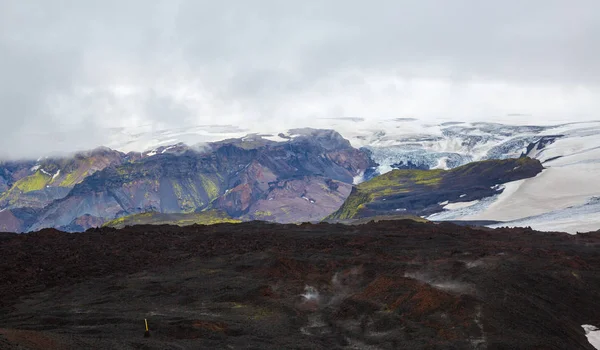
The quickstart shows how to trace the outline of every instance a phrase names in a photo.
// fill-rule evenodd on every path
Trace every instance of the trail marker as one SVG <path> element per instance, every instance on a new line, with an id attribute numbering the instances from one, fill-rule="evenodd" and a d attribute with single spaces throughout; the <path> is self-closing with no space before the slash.
<path id="1" fill-rule="evenodd" d="M 147 319 L 143 320 L 145 321 L 145 332 L 144 337 L 146 338 L 150 337 L 150 335 L 148 325 Z"/>

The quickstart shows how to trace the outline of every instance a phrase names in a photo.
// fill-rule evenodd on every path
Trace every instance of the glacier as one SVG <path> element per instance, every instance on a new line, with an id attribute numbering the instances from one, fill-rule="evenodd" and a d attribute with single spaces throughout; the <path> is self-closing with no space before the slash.
<path id="1" fill-rule="evenodd" d="M 482 122 L 459 122 L 441 118 L 436 121 L 422 121 L 411 118 L 371 119 L 355 118 L 353 119 L 298 121 L 306 124 L 294 126 L 334 129 L 350 141 L 351 145 L 369 152 L 378 167 L 353 180 L 356 184 L 395 169 L 450 169 L 473 161 L 511 158 L 526 156 L 539 159 L 545 167 L 544 171 L 536 177 L 507 184 L 493 196 L 467 207 L 448 206 L 445 211 L 430 216 L 431 220 L 457 220 L 500 221 L 506 225 L 526 226 L 545 231 L 564 230 L 571 233 L 600 229 L 600 208 L 591 202 L 593 198 L 600 196 L 600 169 L 600 121 L 565 123 L 554 125 L 531 125 L 525 117 L 520 125 L 502 123 L 504 118 L 498 118 L 498 123 Z M 141 148 L 152 150 L 179 142 L 200 145 L 207 142 L 255 134 L 272 141 L 285 142 L 294 136 L 293 132 L 283 133 L 277 129 L 281 125 L 255 125 L 256 130 L 227 125 L 200 125 L 186 128 L 158 130 L 124 129 L 115 130 L 113 143 L 109 147 L 124 151 Z"/>
<path id="2" fill-rule="evenodd" d="M 590 325 L 581 325 L 584 330 L 588 339 L 589 343 L 597 349 L 600 350 L 600 329 L 594 326 Z"/>

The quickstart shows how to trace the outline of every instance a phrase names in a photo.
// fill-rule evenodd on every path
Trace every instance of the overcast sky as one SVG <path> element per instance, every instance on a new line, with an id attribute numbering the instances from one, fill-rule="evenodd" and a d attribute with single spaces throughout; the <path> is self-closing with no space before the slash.
<path id="1" fill-rule="evenodd" d="M 316 118 L 358 117 L 372 119 L 411 117 L 427 120 L 443 119 L 523 122 L 524 116 L 506 117 L 513 114 L 529 115 L 527 122 L 550 123 L 554 121 L 600 119 L 600 0 L 515 0 L 493 1 L 469 0 L 309 0 L 295 1 L 273 0 L 152 0 L 0 0 L 0 154 L 27 156 L 70 148 L 88 148 L 107 143 L 108 128 L 142 126 L 159 129 L 204 124 L 228 124 L 251 130 L 309 125 Z"/>

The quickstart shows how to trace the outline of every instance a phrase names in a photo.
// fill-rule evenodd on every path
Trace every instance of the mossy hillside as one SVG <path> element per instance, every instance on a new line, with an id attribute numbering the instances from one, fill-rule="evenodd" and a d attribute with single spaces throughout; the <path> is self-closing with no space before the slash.
<path id="1" fill-rule="evenodd" d="M 72 188 L 93 173 L 107 164 L 105 159 L 92 156 L 77 155 L 71 158 L 51 158 L 32 163 L 37 166 L 33 167 L 29 166 L 27 170 L 31 169 L 34 171 L 19 179 L 9 188 L 0 195 L 0 202 L 4 205 L 19 207 L 29 206 L 33 204 L 43 206 L 57 198 L 55 195 L 62 192 L 56 192 L 35 193 L 39 191 L 44 191 L 50 187 Z M 53 193 L 51 196 L 47 193 Z"/>
<path id="2" fill-rule="evenodd" d="M 543 169 L 538 160 L 524 157 L 516 159 L 488 160 L 470 163 L 450 170 L 393 170 L 385 174 L 378 176 L 355 187 L 340 209 L 326 219 L 350 219 L 361 217 L 361 213 L 365 210 L 368 204 L 391 196 L 403 194 L 407 196 L 413 193 L 427 194 L 433 191 L 463 188 L 467 193 L 469 188 L 476 185 L 481 186 L 492 185 L 534 176 Z"/>
<path id="3" fill-rule="evenodd" d="M 365 191 L 360 191 L 355 186 L 349 196 L 339 209 L 325 219 L 351 219 L 357 216 L 360 210 L 364 209 L 366 203 L 368 203 L 372 201 L 375 196 Z"/>
<path id="4" fill-rule="evenodd" d="M 44 188 L 51 180 L 51 176 L 47 175 L 40 171 L 36 171 L 33 175 L 28 176 L 16 182 L 13 187 L 25 193 L 40 190 Z"/>
<path id="5" fill-rule="evenodd" d="M 431 187 L 435 187 L 439 185 L 445 172 L 444 170 L 399 170 L 395 169 L 385 174 L 376 177 L 368 181 L 362 183 L 357 186 L 357 189 L 362 192 L 367 192 L 376 195 L 385 194 L 385 195 L 397 193 L 409 192 L 414 185 L 423 185 Z"/>
<path id="6" fill-rule="evenodd" d="M 355 187 L 340 209 L 326 219 L 351 219 L 356 217 L 361 210 L 365 209 L 367 203 L 370 203 L 378 198 L 398 194 L 411 192 L 415 186 L 423 187 L 424 186 L 433 189 L 440 185 L 444 174 L 444 170 L 398 170 L 396 169 L 382 175 L 378 176 Z"/>
<path id="7" fill-rule="evenodd" d="M 12 187 L 1 195 L 0 196 L 0 202 L 6 203 L 7 201 L 9 205 L 15 205 L 18 203 L 19 199 L 23 193 L 27 193 L 41 190 L 45 188 L 50 181 L 51 177 L 45 174 L 40 171 L 36 171 L 35 173 L 29 176 L 23 178 L 14 183 Z"/>
<path id="8" fill-rule="evenodd" d="M 176 180 L 171 180 L 171 185 L 174 194 L 178 202 L 180 209 L 185 213 L 190 213 L 195 211 L 199 205 L 203 204 L 199 198 L 195 197 L 193 191 L 189 191 L 182 183 L 182 181 Z"/>
<path id="9" fill-rule="evenodd" d="M 197 180 L 193 178 L 173 179 L 170 182 L 175 196 L 182 211 L 187 213 L 206 208 L 211 202 L 220 196 L 220 188 L 218 180 L 214 176 L 207 174 L 198 174 Z"/>
<path id="10" fill-rule="evenodd" d="M 69 187 L 73 187 L 98 170 L 102 169 L 108 165 L 108 160 L 101 157 L 97 157 L 93 155 L 86 156 L 84 155 L 77 155 L 73 158 L 68 158 L 53 160 L 47 163 L 42 163 L 41 167 L 51 174 L 59 174 L 53 177 L 49 184 L 50 186 Z"/>
<path id="11" fill-rule="evenodd" d="M 28 201 L 33 197 L 28 196 L 28 199 L 24 199 L 23 194 L 29 194 L 36 191 L 40 191 L 44 190 L 48 187 L 60 187 L 71 188 L 85 179 L 88 175 L 92 173 L 91 168 L 93 161 L 92 159 L 83 159 L 75 163 L 67 160 L 54 161 L 40 165 L 40 169 L 28 176 L 22 178 L 17 181 L 5 192 L 0 197 L 0 201 L 13 206 L 19 206 L 28 205 Z M 39 199 L 44 201 L 46 197 L 43 194 Z"/>
<path id="12" fill-rule="evenodd" d="M 220 194 L 220 188 L 218 184 L 218 180 L 216 181 L 212 179 L 210 175 L 204 174 L 199 174 L 200 179 L 204 189 L 207 195 L 209 200 L 211 201 L 217 198 Z"/>
<path id="13" fill-rule="evenodd" d="M 140 213 L 122 217 L 115 219 L 104 224 L 103 226 L 110 227 L 121 228 L 127 226 L 146 224 L 159 225 L 167 224 L 170 225 L 187 226 L 195 224 L 205 225 L 209 225 L 221 223 L 238 223 L 242 221 L 233 219 L 224 212 L 219 210 L 210 210 L 208 211 L 189 213 L 174 213 L 170 214 L 154 212 Z"/>
<path id="14" fill-rule="evenodd" d="M 58 186 L 65 187 L 72 187 L 84 180 L 88 176 L 94 172 L 93 170 L 94 160 L 90 158 L 84 159 L 75 167 L 68 172 L 62 176 L 58 177 L 54 183 L 60 180 Z"/>

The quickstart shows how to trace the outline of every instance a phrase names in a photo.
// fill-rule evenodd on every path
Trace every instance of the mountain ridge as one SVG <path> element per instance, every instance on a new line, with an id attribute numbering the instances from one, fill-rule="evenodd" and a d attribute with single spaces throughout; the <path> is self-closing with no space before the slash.
<path id="1" fill-rule="evenodd" d="M 343 219 L 356 219 L 374 216 L 391 215 L 397 213 L 427 216 L 443 210 L 443 205 L 475 201 L 491 196 L 502 190 L 498 188 L 501 184 L 535 176 L 544 169 L 539 160 L 524 157 L 516 159 L 490 160 L 470 163 L 450 170 L 394 170 L 362 183 L 354 188 L 339 210 L 327 217 L 328 220 Z"/>
<path id="2" fill-rule="evenodd" d="M 438 206 L 435 213 L 421 213 L 432 220 L 483 222 L 505 222 L 523 226 L 525 217 L 535 227 L 548 227 L 570 215 L 596 212 L 596 205 L 588 205 L 591 199 L 600 195 L 600 187 L 592 180 L 600 174 L 600 154 L 594 154 L 600 130 L 600 123 L 567 124 L 554 126 L 518 126 L 489 123 L 447 123 L 436 125 L 424 125 L 415 120 L 402 119 L 372 124 L 370 129 L 355 129 L 345 137 L 337 131 L 306 128 L 291 129 L 286 133 L 258 133 L 190 146 L 177 141 L 176 134 L 164 133 L 172 141 L 142 152 L 123 152 L 100 148 L 67 158 L 42 158 L 37 160 L 0 162 L 0 229 L 21 232 L 49 227 L 87 229 L 119 217 L 145 212 L 192 212 L 215 209 L 224 210 L 231 216 L 243 220 L 269 220 L 289 223 L 307 221 L 316 222 L 340 208 L 354 186 L 394 169 L 417 171 L 451 169 L 480 160 L 528 157 L 540 160 L 545 168 L 537 176 L 503 184 L 501 191 L 487 191 L 488 198 Z M 572 221 L 565 228 L 572 232 L 600 224 L 587 219 L 584 226 Z M 542 205 L 530 200 L 539 196 L 547 198 Z M 361 125 L 362 120 L 342 121 L 348 125 Z M 512 202 L 522 203 L 518 211 L 507 205 Z"/>
<path id="3" fill-rule="evenodd" d="M 85 222 L 97 223 L 122 216 L 151 211 L 166 213 L 183 213 L 196 212 L 208 209 L 220 209 L 235 217 L 248 214 L 251 219 L 267 205 L 255 203 L 278 189 L 278 183 L 315 184 L 311 189 L 313 198 L 305 202 L 311 205 L 323 198 L 327 208 L 334 206 L 346 197 L 341 192 L 332 203 L 326 205 L 328 197 L 348 187 L 345 183 L 352 183 L 355 177 L 374 165 L 364 152 L 351 147 L 348 141 L 332 130 L 301 129 L 296 131 L 296 135 L 285 142 L 276 142 L 256 137 L 212 143 L 201 149 L 194 149 L 181 144 L 176 147 L 166 147 L 159 152 L 143 153 L 135 159 L 127 159 L 128 155 L 120 153 L 119 160 L 93 172 L 69 188 L 68 194 L 54 200 L 39 210 L 38 219 L 25 230 L 38 230 L 45 227 L 61 227 L 80 226 L 85 229 Z M 307 220 L 319 220 L 323 217 L 314 216 L 315 210 L 305 211 Z M 8 219 L 10 215 L 18 218 L 16 207 L 6 207 L 10 211 L 3 215 Z M 302 221 L 303 217 L 294 216 L 287 221 Z M 19 226 L 12 218 L 14 231 Z M 306 205 L 303 200 L 294 206 Z M 253 204 L 254 214 L 248 212 Z M 28 225 L 23 219 L 22 227 Z M 296 193 L 300 199 L 303 193 Z"/>

